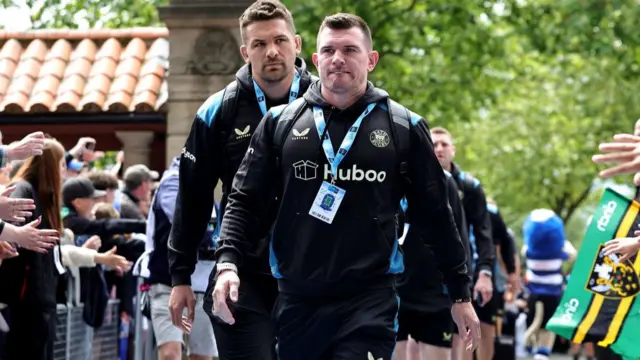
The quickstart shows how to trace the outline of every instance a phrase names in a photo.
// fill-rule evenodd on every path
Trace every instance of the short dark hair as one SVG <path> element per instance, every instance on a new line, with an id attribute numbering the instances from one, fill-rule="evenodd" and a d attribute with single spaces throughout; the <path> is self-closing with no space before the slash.
<path id="1" fill-rule="evenodd" d="M 365 20 L 358 16 L 353 14 L 343 13 L 339 13 L 325 17 L 321 25 L 318 33 L 320 33 L 326 28 L 334 30 L 347 30 L 355 27 L 360 29 L 363 33 L 370 46 L 372 45 L 372 34 L 370 29 L 368 25 Z"/>
<path id="2" fill-rule="evenodd" d="M 239 18 L 240 30 L 243 41 L 245 40 L 244 31 L 247 27 L 253 23 L 261 21 L 266 21 L 280 19 L 284 20 L 290 28 L 294 35 L 296 31 L 292 15 L 285 5 L 278 0 L 258 0 L 248 7 Z"/>
<path id="3" fill-rule="evenodd" d="M 118 190 L 119 184 L 117 177 L 114 175 L 105 171 L 98 171 L 96 172 L 91 172 L 86 175 L 93 185 L 96 190 L 100 190 L 104 191 L 109 190 Z"/>

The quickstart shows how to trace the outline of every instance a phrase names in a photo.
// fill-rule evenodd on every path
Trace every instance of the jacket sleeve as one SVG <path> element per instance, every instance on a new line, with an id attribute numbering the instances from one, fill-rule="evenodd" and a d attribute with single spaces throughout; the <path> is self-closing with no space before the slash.
<path id="1" fill-rule="evenodd" d="M 247 152 L 235 176 L 220 229 L 220 246 L 216 252 L 217 261 L 221 263 L 229 262 L 241 267 L 243 258 L 253 241 L 257 241 L 261 234 L 258 234 L 259 224 L 263 224 L 274 195 L 273 189 L 276 184 L 277 170 L 275 155 L 272 150 L 273 136 L 276 120 L 271 115 L 276 111 L 281 111 L 282 107 L 278 106 L 270 110 L 257 127 L 253 135 Z"/>
<path id="2" fill-rule="evenodd" d="M 146 221 L 134 219 L 101 219 L 91 220 L 77 216 L 66 218 L 64 222 L 66 228 L 68 228 L 75 234 L 93 234 L 98 235 L 102 238 L 119 234 L 136 233 L 144 233 L 146 230 Z"/>
<path id="3" fill-rule="evenodd" d="M 513 239 L 509 234 L 506 226 L 499 212 L 491 212 L 490 210 L 489 214 L 491 221 L 492 232 L 495 245 L 500 245 L 500 254 L 505 265 L 508 274 L 513 274 L 515 271 L 515 261 L 514 257 L 515 251 L 515 245 Z"/>
<path id="4" fill-rule="evenodd" d="M 452 301 L 470 300 L 470 279 L 467 274 L 466 257 L 465 250 L 461 241 L 448 200 L 445 174 L 435 155 L 433 145 L 426 122 L 417 115 L 412 114 L 410 136 L 409 177 L 410 182 L 406 191 L 406 195 L 408 202 L 408 216 L 411 222 L 411 229 L 419 232 L 422 238 L 431 246 L 438 261 L 438 269 L 443 275 L 443 279 L 448 288 L 448 292 Z"/>
<path id="5" fill-rule="evenodd" d="M 467 222 L 472 228 L 473 235 L 475 239 L 476 248 L 478 256 L 476 263 L 476 274 L 481 270 L 487 270 L 492 272 L 494 266 L 495 254 L 495 248 L 492 239 L 491 221 L 487 208 L 486 197 L 483 189 L 479 182 L 475 178 L 470 190 L 464 193 L 467 198 L 465 211 L 468 216 Z"/>
<path id="6" fill-rule="evenodd" d="M 192 124 L 191 129 L 182 151 L 179 169 L 179 187 L 175 205 L 171 232 L 168 243 L 168 262 L 173 286 L 191 285 L 191 275 L 195 269 L 198 247 L 205 234 L 212 212 L 214 201 L 214 189 L 221 176 L 224 144 L 225 140 L 223 134 L 225 127 L 219 111 L 222 105 L 224 89 L 206 100 L 197 112 Z"/>
<path id="7" fill-rule="evenodd" d="M 71 267 L 93 267 L 96 265 L 95 260 L 95 256 L 99 253 L 95 250 L 74 246 L 76 245 L 61 245 L 59 249 L 61 257 L 61 261 L 64 266 Z"/>
<path id="8" fill-rule="evenodd" d="M 102 244 L 99 250 L 100 254 L 110 250 L 115 246 L 117 247 L 116 254 L 125 257 L 129 261 L 135 262 L 145 251 L 145 242 L 137 239 L 128 239 L 121 235 L 117 235 L 113 236 L 101 237 Z"/>

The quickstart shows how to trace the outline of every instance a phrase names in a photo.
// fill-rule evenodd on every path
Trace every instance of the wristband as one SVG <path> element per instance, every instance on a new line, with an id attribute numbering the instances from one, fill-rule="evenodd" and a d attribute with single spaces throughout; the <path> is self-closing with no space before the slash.
<path id="1" fill-rule="evenodd" d="M 222 271 L 226 270 L 230 270 L 236 273 L 237 275 L 238 271 L 237 266 L 232 263 L 229 262 L 225 263 L 217 263 L 216 266 L 216 273 L 215 277 L 217 278 Z"/>

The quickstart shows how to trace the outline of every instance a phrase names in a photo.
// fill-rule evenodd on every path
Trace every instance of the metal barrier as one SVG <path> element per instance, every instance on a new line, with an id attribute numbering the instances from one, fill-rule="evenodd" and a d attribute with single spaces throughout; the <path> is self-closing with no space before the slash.
<path id="1" fill-rule="evenodd" d="M 120 331 L 126 331 L 125 338 L 129 335 L 128 325 L 120 329 L 119 300 L 109 300 L 105 314 L 105 318 L 101 327 L 96 329 L 86 324 L 83 318 L 84 307 L 80 300 L 80 283 L 78 269 L 70 269 L 68 287 L 68 301 L 66 305 L 58 304 L 57 311 L 56 339 L 54 343 L 54 360 L 119 360 Z M 135 325 L 134 340 L 134 360 L 157 360 L 157 355 L 153 332 L 149 322 L 141 313 L 139 304 L 141 296 L 140 289 L 142 278 L 137 278 L 137 292 L 134 300 L 135 318 L 142 321 L 132 320 L 131 325 Z"/>
<path id="2" fill-rule="evenodd" d="M 54 360 L 111 360 L 118 359 L 119 315 L 118 311 L 120 301 L 111 299 L 108 303 L 105 313 L 105 318 L 101 327 L 96 329 L 86 324 L 83 318 L 84 305 L 80 301 L 80 281 L 78 269 L 69 269 L 69 278 L 67 288 L 67 305 L 58 304 L 57 311 L 56 339 L 54 343 Z"/>
<path id="3" fill-rule="evenodd" d="M 84 308 L 82 304 L 77 306 L 69 305 L 58 305 L 57 313 L 56 340 L 54 343 L 54 360 L 113 360 L 118 358 L 118 342 L 119 328 L 118 323 L 119 317 L 118 310 L 119 300 L 110 300 L 108 304 L 104 322 L 100 328 L 96 329 L 89 326 L 84 322 L 82 314 Z"/>

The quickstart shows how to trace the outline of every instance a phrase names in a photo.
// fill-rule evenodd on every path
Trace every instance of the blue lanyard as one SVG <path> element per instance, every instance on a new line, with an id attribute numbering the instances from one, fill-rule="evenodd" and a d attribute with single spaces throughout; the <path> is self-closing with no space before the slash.
<path id="1" fill-rule="evenodd" d="M 401 207 L 404 212 L 406 212 L 408 208 L 408 203 L 406 197 L 403 197 L 400 202 Z"/>
<path id="2" fill-rule="evenodd" d="M 266 102 L 266 98 L 264 93 L 255 81 L 253 81 L 254 89 L 259 106 L 263 115 L 266 115 L 267 111 Z M 292 84 L 290 89 L 289 102 L 290 103 L 297 99 L 300 87 L 301 76 L 296 70 Z"/>
<path id="3" fill-rule="evenodd" d="M 326 158 L 331 166 L 332 184 L 335 183 L 335 180 L 338 176 L 338 167 L 350 149 L 354 141 L 363 119 L 377 106 L 376 102 L 368 105 L 364 112 L 358 117 L 352 126 L 351 126 L 341 144 L 337 155 L 334 154 L 333 146 L 327 131 L 322 143 Z M 322 138 L 326 126 L 323 111 L 320 107 L 315 106 L 313 107 L 315 124 L 320 138 Z"/>

